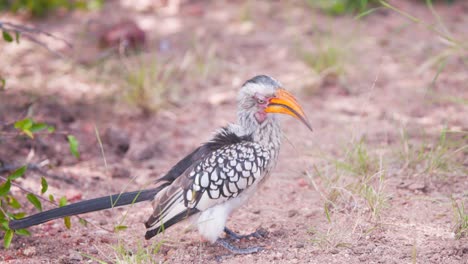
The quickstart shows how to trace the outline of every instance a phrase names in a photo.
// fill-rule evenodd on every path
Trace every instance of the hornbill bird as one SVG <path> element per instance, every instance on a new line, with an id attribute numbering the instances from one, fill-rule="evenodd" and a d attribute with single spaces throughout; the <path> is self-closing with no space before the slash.
<path id="1" fill-rule="evenodd" d="M 190 217 L 194 219 L 202 237 L 213 243 L 219 244 L 233 253 L 242 254 L 258 252 L 262 247 L 239 248 L 229 243 L 228 239 L 220 237 L 223 232 L 234 238 L 246 237 L 235 234 L 225 226 L 227 219 L 231 213 L 247 201 L 264 181 L 276 164 L 281 142 L 281 130 L 276 114 L 287 114 L 299 120 L 312 130 L 303 110 L 294 97 L 282 87 L 279 82 L 266 75 L 259 75 L 245 82 L 238 95 L 238 118 L 236 124 L 230 124 L 218 131 L 211 140 L 197 148 L 171 168 L 167 174 L 156 180 L 155 188 L 107 196 L 79 202 L 33 215 L 22 219 L 9 221 L 10 228 L 16 230 L 40 224 L 54 219 L 146 201 L 152 201 L 154 211 L 145 224 L 147 229 L 145 238 L 149 239 L 175 224 Z"/>

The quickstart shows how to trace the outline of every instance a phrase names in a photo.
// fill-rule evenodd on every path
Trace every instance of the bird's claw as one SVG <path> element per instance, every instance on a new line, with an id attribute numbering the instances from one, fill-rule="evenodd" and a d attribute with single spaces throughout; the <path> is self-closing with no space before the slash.
<path id="1" fill-rule="evenodd" d="M 268 235 L 268 231 L 265 229 L 261 227 L 259 228 L 254 232 L 250 234 L 244 235 L 242 235 L 238 234 L 231 230 L 226 227 L 225 227 L 224 231 L 229 237 L 229 238 L 237 241 L 246 238 L 248 239 L 252 237 L 259 239 L 257 238 L 263 238 L 267 236 Z"/>
<path id="2" fill-rule="evenodd" d="M 234 254 L 248 254 L 257 253 L 263 250 L 263 247 L 255 247 L 243 248 L 239 248 L 231 244 L 226 240 L 221 238 L 220 238 L 215 242 L 219 245 L 220 245 Z"/>

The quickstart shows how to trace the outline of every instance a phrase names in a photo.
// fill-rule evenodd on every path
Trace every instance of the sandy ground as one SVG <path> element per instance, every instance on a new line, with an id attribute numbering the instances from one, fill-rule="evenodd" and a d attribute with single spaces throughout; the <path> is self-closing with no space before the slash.
<path id="1" fill-rule="evenodd" d="M 48 159 L 49 193 L 75 201 L 142 187 L 164 173 L 177 161 L 211 136 L 215 129 L 235 120 L 235 95 L 243 81 L 258 74 L 269 74 L 279 80 L 299 98 L 314 128 L 313 134 L 292 118 L 282 118 L 284 138 L 280 161 L 272 176 L 249 203 L 233 214 L 228 223 L 230 228 L 241 233 L 249 233 L 260 227 L 270 232 L 266 238 L 237 241 L 240 247 L 260 245 L 266 249 L 258 254 L 239 256 L 228 255 L 224 249 L 201 241 L 196 231 L 181 223 L 152 241 L 145 241 L 143 223 L 151 212 L 151 205 L 146 203 L 81 216 L 91 223 L 85 228 L 72 218 L 73 228 L 67 231 L 60 219 L 31 229 L 32 237 L 15 237 L 10 248 L 0 250 L 0 261 L 9 263 L 139 263 L 468 263 L 468 237 L 455 238 L 454 227 L 456 223 L 452 200 L 468 205 L 467 154 L 468 108 L 468 65 L 462 53 L 452 53 L 433 86 L 438 67 L 430 62 L 447 47 L 435 33 L 413 24 L 393 11 L 381 10 L 358 21 L 350 16 L 330 17 L 300 2 L 184 2 L 178 11 L 149 5 L 142 9 L 116 1 L 95 12 L 75 12 L 70 15 L 58 15 L 35 24 L 74 43 L 74 49 L 66 48 L 62 43 L 45 38 L 50 48 L 60 51 L 72 60 L 58 58 L 25 40 L 18 45 L 1 45 L 3 62 L 0 70 L 10 89 L 0 93 L 0 125 L 10 124 L 30 112 L 36 119 L 57 126 L 57 134 L 39 136 L 33 141 L 15 137 L 14 130 L 5 125 L 0 138 L 0 160 L 6 164 L 22 164 L 27 156 L 34 164 Z M 113 55 L 98 62 L 100 27 L 130 17 L 146 32 L 147 44 L 143 55 Z M 140 71 L 148 67 L 147 82 L 170 86 L 156 112 L 139 111 L 134 101 L 123 99 L 122 90 L 130 89 L 129 71 Z M 462 38 L 468 36 L 468 5 L 461 0 L 452 5 L 435 5 L 436 9 L 453 35 Z M 321 73 L 306 63 L 306 52 L 315 52 L 328 44 L 339 57 L 328 72 Z M 397 6 L 418 18 L 432 23 L 436 20 L 425 6 L 414 1 L 391 1 Z M 17 183 L 38 193 L 40 173 L 31 171 Z M 77 160 L 71 155 L 64 134 L 74 134 L 80 142 L 81 159 Z M 176 68 L 167 80 L 150 74 L 161 69 Z M 437 146 L 442 129 L 447 129 L 447 149 Z M 359 145 L 366 151 L 364 162 L 353 158 Z M 105 162 L 96 137 L 95 126 L 99 131 L 103 144 Z M 116 233 L 111 231 L 116 225 L 127 225 L 128 229 Z M 17 22 L 30 23 L 19 17 L 4 17 Z M 23 197 L 19 189 L 13 189 L 16 197 Z M 363 174 L 371 175 L 369 180 L 363 183 Z M 34 213 L 32 206 L 27 205 L 25 210 Z"/>

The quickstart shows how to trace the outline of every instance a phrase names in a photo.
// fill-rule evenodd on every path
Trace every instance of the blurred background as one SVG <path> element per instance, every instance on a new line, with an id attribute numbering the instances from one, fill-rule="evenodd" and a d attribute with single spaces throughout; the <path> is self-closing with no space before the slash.
<path id="1" fill-rule="evenodd" d="M 47 198 L 50 193 L 69 202 L 147 186 L 193 149 L 209 139 L 215 129 L 236 120 L 236 95 L 242 84 L 254 75 L 267 74 L 278 80 L 295 95 L 304 107 L 314 128 L 313 134 L 292 119 L 283 118 L 284 145 L 275 174 L 248 206 L 229 222 L 236 231 L 250 232 L 249 222 L 264 227 L 270 232 L 269 238 L 261 242 L 269 248 L 266 252 L 249 256 L 227 257 L 225 263 L 277 261 L 283 263 L 461 263 L 468 258 L 467 238 L 468 228 L 467 202 L 468 198 L 468 2 L 463 0 L 393 0 L 217 1 L 181 0 L 0 0 L 0 118 L 0 184 L 5 187 L 6 178 L 23 166 L 27 169 L 6 192 L 0 192 L 1 221 L 6 224 L 8 213 L 34 212 L 38 204 L 25 196 L 28 192 Z M 85 216 L 93 225 L 85 228 L 77 224 L 67 231 L 60 220 L 32 229 L 32 237 L 15 234 L 1 261 L 41 261 L 57 258 L 68 263 L 97 260 L 121 263 L 192 262 L 216 262 L 217 248 L 200 242 L 196 233 L 177 226 L 162 238 L 143 243 L 143 222 L 151 211 L 150 205 L 136 205 L 129 217 L 125 208 Z M 49 187 L 43 192 L 43 177 Z M 5 224 L 0 234 L 9 232 Z M 54 207 L 43 201 L 45 209 Z"/>

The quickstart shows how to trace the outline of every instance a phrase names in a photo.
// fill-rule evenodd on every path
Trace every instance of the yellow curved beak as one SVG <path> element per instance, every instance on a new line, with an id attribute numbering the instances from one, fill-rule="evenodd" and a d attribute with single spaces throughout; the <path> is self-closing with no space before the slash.
<path id="1" fill-rule="evenodd" d="M 312 128 L 302 108 L 293 95 L 281 88 L 277 90 L 275 98 L 271 98 L 268 105 L 265 109 L 265 112 L 270 113 L 275 113 L 286 114 L 292 116 L 297 119 L 298 119 L 302 122 L 312 131 Z"/>

